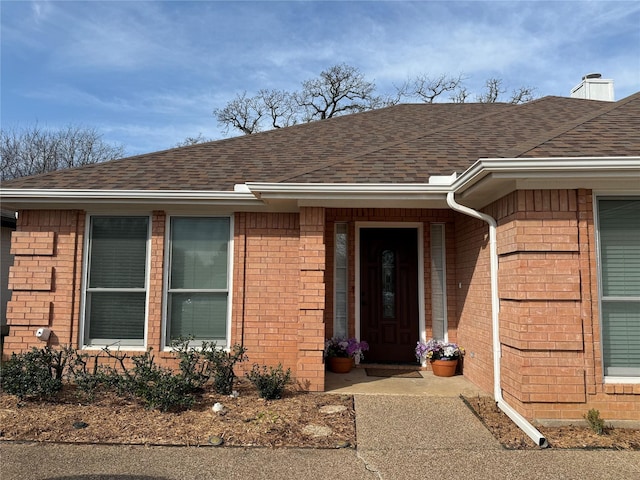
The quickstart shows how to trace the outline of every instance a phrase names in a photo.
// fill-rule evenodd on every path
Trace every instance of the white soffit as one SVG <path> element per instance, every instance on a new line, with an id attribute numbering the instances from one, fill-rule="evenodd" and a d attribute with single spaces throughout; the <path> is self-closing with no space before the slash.
<path id="1" fill-rule="evenodd" d="M 332 184 L 310 183 L 269 183 L 251 182 L 246 185 L 255 196 L 270 205 L 286 204 L 292 206 L 318 206 L 342 208 L 446 208 L 446 194 L 451 189 L 450 185 L 416 184 Z"/>
<path id="2" fill-rule="evenodd" d="M 483 206 L 515 190 L 534 189 L 573 189 L 580 188 L 640 193 L 640 157 L 577 157 L 573 158 L 514 158 L 480 159 L 454 182 L 453 188 L 459 198 L 473 206 Z"/>
<path id="3" fill-rule="evenodd" d="M 205 205 L 251 207 L 263 205 L 251 192 L 190 191 L 148 190 L 75 190 L 51 189 L 1 189 L 0 194 L 0 199 L 3 205 L 10 206 L 14 208 L 43 208 L 47 209 L 62 208 L 74 208 L 99 205 L 124 205 L 154 208 L 162 208 L 175 205 Z"/>

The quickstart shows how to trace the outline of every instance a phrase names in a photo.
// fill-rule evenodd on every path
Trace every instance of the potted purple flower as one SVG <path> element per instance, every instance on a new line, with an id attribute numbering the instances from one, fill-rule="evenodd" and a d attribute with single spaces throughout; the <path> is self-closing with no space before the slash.
<path id="1" fill-rule="evenodd" d="M 431 339 L 426 342 L 421 341 L 417 342 L 415 353 L 417 361 L 424 364 L 427 360 L 430 362 L 434 375 L 439 376 L 451 376 L 455 375 L 456 370 L 459 359 L 464 355 L 464 349 L 455 343 L 439 341 L 440 340 Z"/>
<path id="2" fill-rule="evenodd" d="M 324 357 L 326 358 L 329 369 L 336 373 L 345 373 L 349 372 L 355 363 L 359 363 L 364 357 L 363 352 L 369 350 L 369 346 L 366 341 L 359 341 L 354 338 L 347 338 L 334 337 L 325 341 Z"/>

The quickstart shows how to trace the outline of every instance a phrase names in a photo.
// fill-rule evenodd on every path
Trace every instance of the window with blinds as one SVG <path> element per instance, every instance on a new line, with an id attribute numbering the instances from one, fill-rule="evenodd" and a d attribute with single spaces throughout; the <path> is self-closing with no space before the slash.
<path id="1" fill-rule="evenodd" d="M 145 216 L 92 216 L 89 221 L 88 266 L 85 295 L 84 341 L 86 345 L 101 345 L 144 346 L 147 293 L 147 253 L 149 233 L 149 218 Z"/>
<path id="2" fill-rule="evenodd" d="M 432 308 L 432 324 L 433 338 L 443 340 L 447 340 L 446 289 L 445 248 L 445 228 L 444 224 L 431 224 L 430 234 L 431 250 L 431 286 Z"/>
<path id="3" fill-rule="evenodd" d="M 640 377 L 640 199 L 602 198 L 598 200 L 598 216 L 599 238 L 602 341 L 605 376 L 618 377 Z"/>
<path id="4" fill-rule="evenodd" d="M 230 217 L 172 217 L 170 221 L 169 241 L 170 245 L 167 327 L 166 339 L 168 347 L 174 339 L 191 337 L 196 341 L 214 341 L 219 345 L 226 345 L 229 308 L 229 279 Z"/>
<path id="5" fill-rule="evenodd" d="M 334 336 L 344 338 L 348 336 L 347 324 L 348 306 L 347 297 L 348 273 L 347 269 L 348 263 L 348 248 L 347 223 L 335 223 L 334 279 Z"/>

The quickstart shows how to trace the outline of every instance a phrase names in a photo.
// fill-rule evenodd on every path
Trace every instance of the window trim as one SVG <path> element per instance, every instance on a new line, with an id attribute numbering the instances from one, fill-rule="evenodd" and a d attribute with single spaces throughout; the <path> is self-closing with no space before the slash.
<path id="1" fill-rule="evenodd" d="M 233 303 L 233 282 L 234 278 L 233 274 L 234 258 L 234 222 L 235 218 L 233 214 L 167 214 L 165 220 L 164 259 L 163 285 L 162 300 L 163 304 L 162 313 L 161 349 L 164 351 L 172 351 L 174 350 L 168 342 L 169 336 L 169 292 L 171 267 L 172 263 L 171 254 L 171 218 L 229 218 L 228 254 L 227 259 L 227 307 L 225 328 L 226 332 L 224 345 L 216 344 L 216 346 L 228 351 L 231 347 L 231 338 Z M 189 343 L 189 346 L 197 348 L 202 345 L 203 340 L 195 340 Z M 193 292 L 213 292 L 209 289 L 203 289 L 201 290 L 189 290 Z M 220 289 L 212 289 L 218 292 L 224 291 Z"/>
<path id="2" fill-rule="evenodd" d="M 608 384 L 640 384 L 640 376 L 624 376 L 606 375 L 605 370 L 604 347 L 604 327 L 603 310 L 602 306 L 603 302 L 602 259 L 601 252 L 600 217 L 599 200 L 640 200 L 640 196 L 633 194 L 615 194 L 599 193 L 593 192 L 593 211 L 596 246 L 596 252 L 598 307 L 598 316 L 600 340 L 599 341 L 603 383 Z M 622 299 L 619 297 L 614 297 L 614 301 Z"/>
<path id="3" fill-rule="evenodd" d="M 431 320 L 433 337 L 436 338 L 435 329 L 436 316 L 441 314 L 442 318 L 437 318 L 438 322 L 442 321 L 442 340 L 448 343 L 448 307 L 447 284 L 447 268 L 446 261 L 447 257 L 446 244 L 446 224 L 443 222 L 431 222 L 429 225 L 429 240 L 430 268 L 431 272 L 430 279 L 429 292 L 431 296 Z M 442 275 L 442 290 L 440 293 L 442 305 L 442 312 L 436 312 L 436 305 L 433 284 L 437 279 L 436 272 L 434 265 L 435 252 L 433 238 L 437 233 L 440 237 L 442 248 L 438 259 L 441 263 Z M 437 232 L 435 227 L 438 227 L 441 231 Z"/>
<path id="4" fill-rule="evenodd" d="M 344 317 L 346 337 L 348 336 L 349 326 L 349 242 L 349 222 L 334 222 L 334 272 L 333 305 L 333 331 L 335 336 L 340 326 L 339 324 L 341 320 L 338 317 L 337 304 L 338 306 L 338 291 L 337 287 L 338 281 L 338 269 L 342 267 L 338 265 L 337 250 L 338 225 L 344 226 L 344 232 L 340 232 L 340 234 L 344 234 L 346 238 L 345 242 L 347 251 L 346 252 L 344 270 L 345 292 L 344 290 L 345 298 L 345 319 Z"/>
<path id="5" fill-rule="evenodd" d="M 83 249 L 81 297 L 80 305 L 81 313 L 80 315 L 79 342 L 83 349 L 90 350 L 98 350 L 107 347 L 117 346 L 117 348 L 133 351 L 144 351 L 147 349 L 148 333 L 148 324 L 150 289 L 150 279 L 151 251 L 152 223 L 153 219 L 152 215 L 147 212 L 133 212 L 129 213 L 86 213 L 85 220 Z M 145 306 L 144 323 L 142 345 L 126 345 L 120 344 L 121 340 L 117 340 L 109 344 L 93 343 L 88 343 L 88 327 L 90 322 L 87 318 L 87 296 L 89 281 L 89 272 L 91 244 L 91 231 L 92 219 L 95 217 L 147 217 L 147 223 L 146 253 L 145 264 Z M 135 291 L 139 291 L 139 289 L 122 289 L 122 291 L 128 290 Z M 95 289 L 95 291 L 107 291 L 110 289 Z"/>

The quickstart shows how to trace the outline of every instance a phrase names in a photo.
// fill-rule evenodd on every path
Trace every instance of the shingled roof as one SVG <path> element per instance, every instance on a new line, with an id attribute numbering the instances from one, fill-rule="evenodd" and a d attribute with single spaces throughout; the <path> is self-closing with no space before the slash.
<path id="1" fill-rule="evenodd" d="M 155 190 L 186 190 L 232 191 L 235 184 L 250 182 L 292 183 L 427 183 L 431 175 L 448 175 L 465 170 L 480 158 L 615 156 L 639 156 L 640 150 L 640 92 L 614 103 L 560 97 L 546 97 L 521 105 L 499 104 L 406 104 L 255 134 L 146 154 L 78 168 L 3 182 L 3 188 L 30 189 Z"/>

